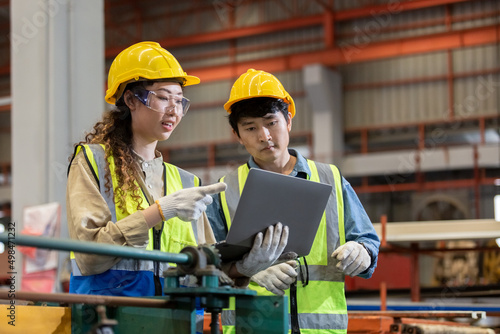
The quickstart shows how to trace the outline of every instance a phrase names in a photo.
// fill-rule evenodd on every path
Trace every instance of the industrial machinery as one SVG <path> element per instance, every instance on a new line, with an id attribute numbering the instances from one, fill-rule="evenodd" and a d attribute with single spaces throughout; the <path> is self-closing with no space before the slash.
<path id="1" fill-rule="evenodd" d="M 220 333 L 219 315 L 223 308 L 228 308 L 231 296 L 235 299 L 236 333 L 288 333 L 288 317 L 286 297 L 276 296 L 257 296 L 254 290 L 235 288 L 228 285 L 220 268 L 220 259 L 216 250 L 210 246 L 186 247 L 179 254 L 140 250 L 128 247 L 60 239 L 26 236 L 15 237 L 15 244 L 43 248 L 147 260 L 176 263 L 176 267 L 169 268 L 165 273 L 164 297 L 139 298 L 85 295 L 32 293 L 0 290 L 0 299 L 9 301 L 14 307 L 13 318 L 17 322 L 16 327 L 10 326 L 7 321 L 0 323 L 0 333 L 20 333 L 23 325 L 35 324 L 36 314 L 39 313 L 45 322 L 55 321 L 53 332 L 78 334 L 91 333 L 107 334 L 116 333 L 161 333 L 192 334 L 196 333 L 196 302 L 198 298 L 205 311 L 211 314 L 210 334 Z M 197 286 L 188 288 L 180 287 L 180 278 L 189 275 L 197 279 Z M 20 300 L 38 301 L 37 305 L 15 305 Z M 9 242 L 7 234 L 0 234 L 0 242 Z M 52 310 L 53 316 L 46 314 Z"/>

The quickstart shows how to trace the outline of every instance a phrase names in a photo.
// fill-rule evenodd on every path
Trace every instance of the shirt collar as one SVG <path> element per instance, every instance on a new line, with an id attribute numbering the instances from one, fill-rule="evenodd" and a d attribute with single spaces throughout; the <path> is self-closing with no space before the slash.
<path id="1" fill-rule="evenodd" d="M 152 160 L 147 161 L 144 159 L 138 154 L 133 150 L 131 151 L 133 152 L 135 158 L 142 170 L 145 170 L 145 168 L 155 166 L 161 166 L 163 162 L 163 158 L 161 152 L 157 150 L 155 150 L 155 158 Z"/>
<path id="2" fill-rule="evenodd" d="M 309 179 L 310 177 L 311 172 L 308 164 L 306 158 L 303 157 L 297 150 L 288 148 L 288 150 L 290 154 L 296 157 L 297 159 L 296 163 L 292 171 L 289 175 L 292 176 L 298 176 L 300 177 Z M 247 164 L 248 164 L 249 168 L 260 168 L 255 162 L 253 157 L 251 156 Z"/>

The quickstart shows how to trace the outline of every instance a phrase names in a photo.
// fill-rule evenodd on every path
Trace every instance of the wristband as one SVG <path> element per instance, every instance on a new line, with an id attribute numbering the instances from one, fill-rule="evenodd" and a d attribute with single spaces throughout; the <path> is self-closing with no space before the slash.
<path id="1" fill-rule="evenodd" d="M 162 221 L 166 221 L 166 219 L 165 218 L 162 210 L 158 200 L 156 200 L 155 203 L 157 204 L 160 215 L 162 219 Z"/>

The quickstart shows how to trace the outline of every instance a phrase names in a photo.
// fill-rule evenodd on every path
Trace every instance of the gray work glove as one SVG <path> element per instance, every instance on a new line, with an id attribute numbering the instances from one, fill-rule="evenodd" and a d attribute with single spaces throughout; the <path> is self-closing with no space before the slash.
<path id="1" fill-rule="evenodd" d="M 269 226 L 264 237 L 262 232 L 260 232 L 256 235 L 252 249 L 240 260 L 235 263 L 237 271 L 244 276 L 250 277 L 259 272 L 269 267 L 279 258 L 287 244 L 289 231 L 287 226 L 283 227 L 281 223 L 277 223 L 275 226 Z"/>
<path id="2" fill-rule="evenodd" d="M 225 190 L 227 185 L 224 183 L 216 183 L 208 186 L 196 187 L 183 189 L 161 198 L 156 201 L 160 208 L 166 221 L 176 216 L 183 221 L 190 221 L 197 220 L 206 209 L 207 205 L 211 204 L 213 200 L 210 194 L 215 194 Z"/>
<path id="3" fill-rule="evenodd" d="M 370 256 L 365 248 L 361 244 L 354 241 L 350 241 L 337 248 L 331 255 L 331 257 L 335 258 L 339 261 L 336 267 L 341 270 L 344 274 L 352 277 L 356 276 L 367 269 L 371 265 L 371 260 Z"/>
<path id="4" fill-rule="evenodd" d="M 296 261 L 293 260 L 274 265 L 264 270 L 259 272 L 251 277 L 251 281 L 255 282 L 260 286 L 277 295 L 284 295 L 285 290 L 289 288 L 290 286 L 295 280 L 297 276 L 297 273 L 295 269 L 297 265 Z"/>

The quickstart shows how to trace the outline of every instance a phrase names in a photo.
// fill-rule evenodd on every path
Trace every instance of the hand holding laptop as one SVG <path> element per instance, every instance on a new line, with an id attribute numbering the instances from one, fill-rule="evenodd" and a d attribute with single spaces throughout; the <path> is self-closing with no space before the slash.
<path id="1" fill-rule="evenodd" d="M 268 227 L 264 236 L 262 232 L 257 233 L 251 250 L 240 260 L 235 263 L 237 271 L 241 274 L 250 277 L 259 272 L 269 267 L 279 258 L 287 244 L 289 231 L 287 226 L 283 226 L 280 222 L 275 225 Z"/>
<path id="2" fill-rule="evenodd" d="M 251 277 L 251 281 L 255 282 L 260 286 L 277 295 L 284 295 L 285 291 L 290 288 L 290 285 L 294 283 L 298 274 L 295 268 L 297 267 L 297 262 L 294 260 L 283 262 L 283 263 L 273 265 L 270 267 L 256 274 Z"/>

